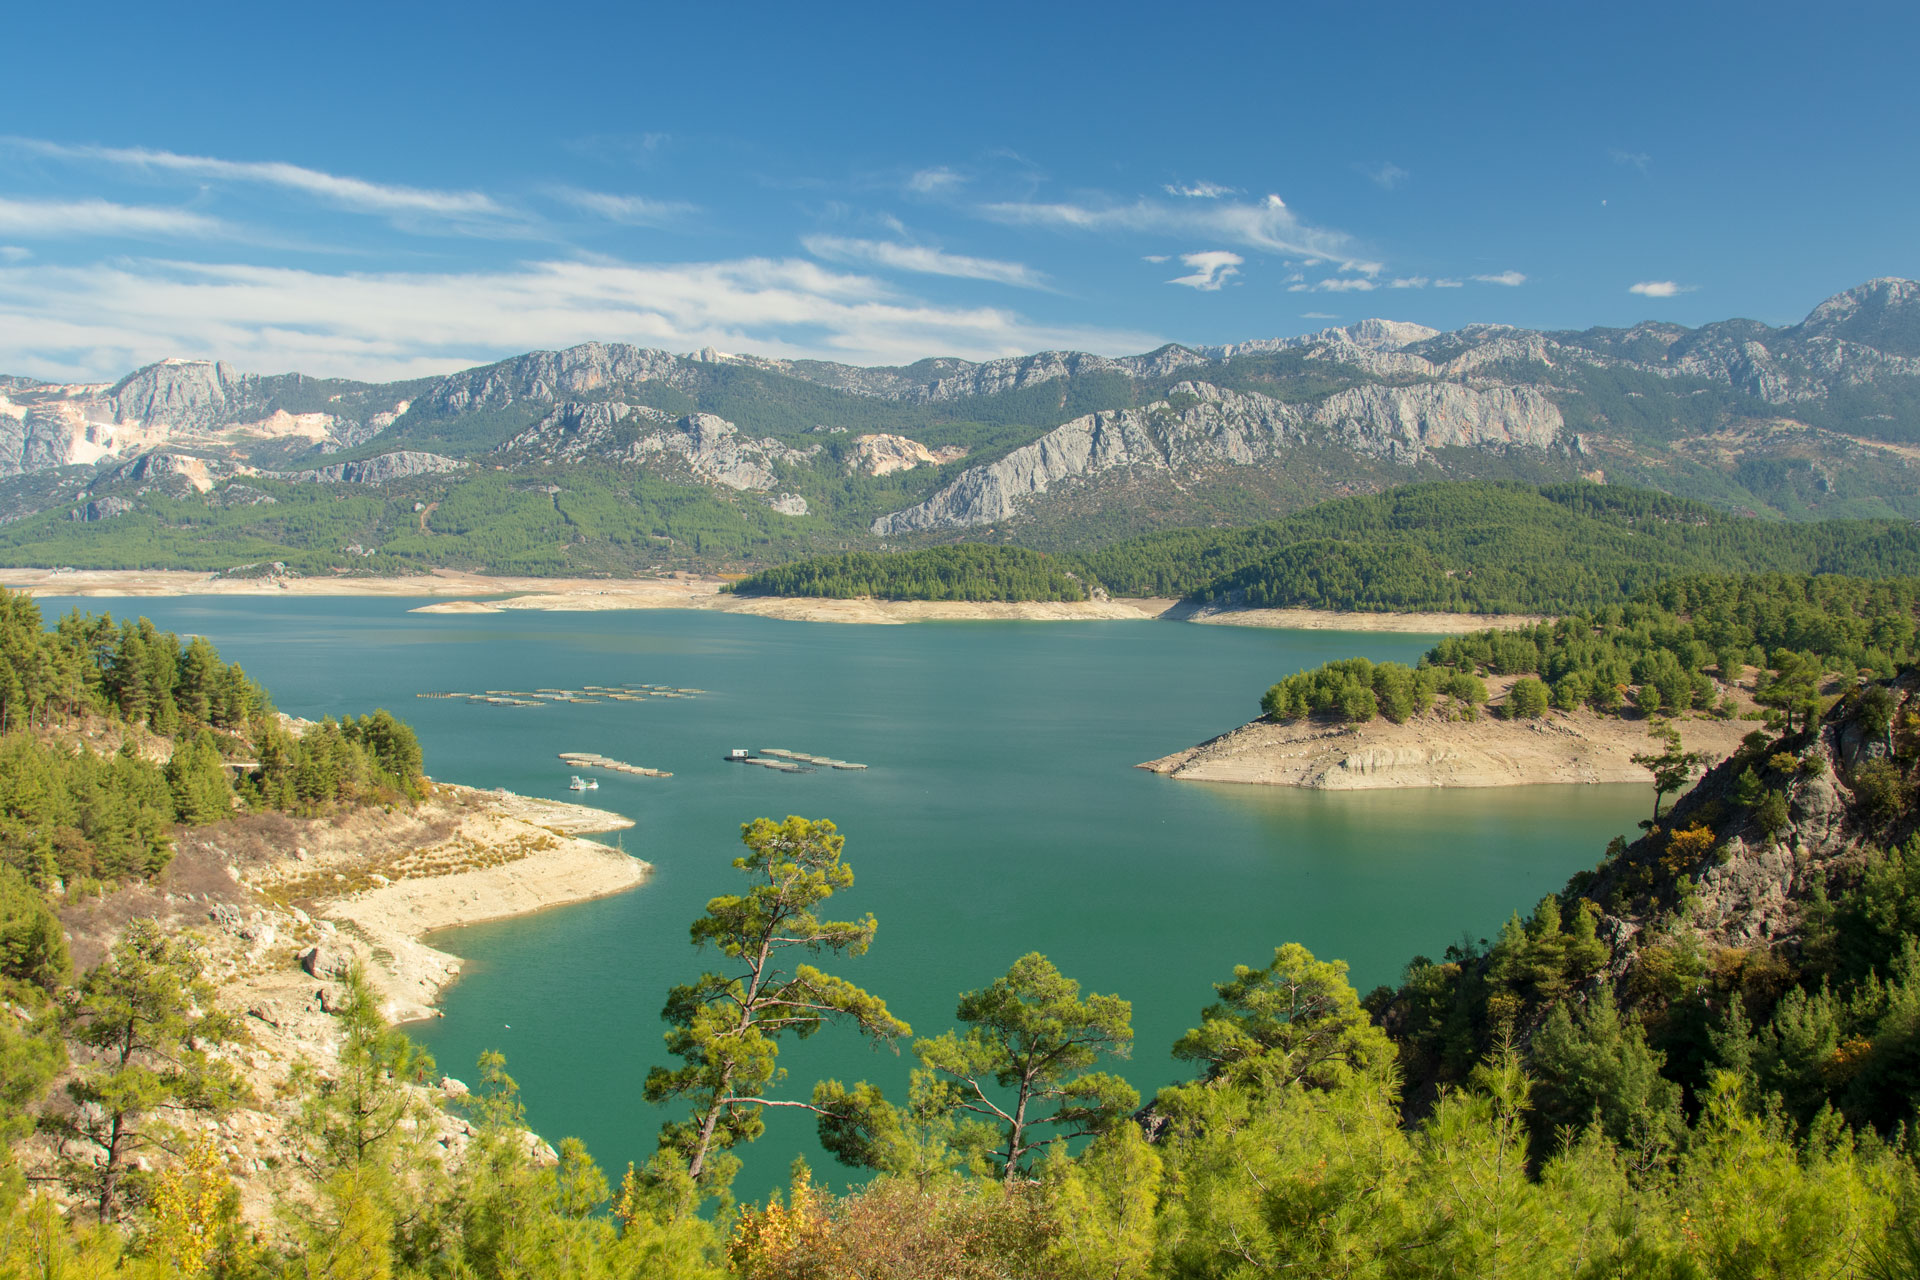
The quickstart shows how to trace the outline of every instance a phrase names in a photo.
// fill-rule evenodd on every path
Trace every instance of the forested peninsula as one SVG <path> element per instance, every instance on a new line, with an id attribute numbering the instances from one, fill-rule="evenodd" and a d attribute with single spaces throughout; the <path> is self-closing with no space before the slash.
<path id="1" fill-rule="evenodd" d="M 1915 659 L 1920 580 L 1797 575 L 1707 576 L 1672 579 L 1624 603 L 1526 627 L 1494 629 L 1443 639 L 1413 667 L 1353 657 L 1287 676 L 1261 695 L 1261 718 L 1210 741 L 1141 766 L 1185 780 L 1248 782 L 1332 789 L 1635 781 L 1656 775 L 1661 759 L 1679 754 L 1694 763 L 1714 764 L 1732 754 L 1756 720 L 1776 728 L 1811 719 L 1859 677 L 1888 678 Z"/>

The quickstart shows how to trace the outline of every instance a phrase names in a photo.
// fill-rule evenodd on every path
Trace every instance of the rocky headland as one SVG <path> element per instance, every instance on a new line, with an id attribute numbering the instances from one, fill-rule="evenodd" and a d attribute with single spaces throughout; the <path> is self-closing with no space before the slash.
<path id="1" fill-rule="evenodd" d="M 249 1219 L 271 1224 L 273 1205 L 303 1193 L 295 1123 L 302 1091 L 294 1083 L 300 1073 L 328 1074 L 339 1056 L 339 1028 L 332 1015 L 345 998 L 347 970 L 358 963 L 381 1000 L 384 1014 L 396 1023 L 434 1016 L 433 1001 L 460 973 L 460 959 L 423 941 L 432 932 L 620 893 L 641 883 L 652 869 L 644 861 L 580 836 L 633 825 L 621 815 L 579 806 L 437 783 L 429 799 L 411 812 L 366 808 L 332 818 L 298 819 L 271 813 L 243 814 L 214 825 L 180 829 L 172 864 L 156 879 L 71 905 L 61 913 L 77 969 L 96 963 L 131 919 L 153 918 L 169 931 L 193 931 L 202 940 L 220 1005 L 244 1017 L 244 1041 L 218 1050 L 238 1067 L 252 1098 L 216 1120 L 198 1121 L 233 1167 L 248 1173 L 237 1181 Z M 472 1133 L 465 1119 L 435 1111 L 438 1145 L 451 1154 L 460 1150 Z M 35 1138 L 20 1154 L 28 1175 L 51 1169 L 58 1155 L 50 1139 Z M 467 1086 L 448 1075 L 421 1089 L 439 1100 L 463 1097 Z"/>
<path id="2" fill-rule="evenodd" d="M 1579 712 L 1550 711 L 1538 719 L 1507 720 L 1483 713 L 1476 720 L 1449 719 L 1437 711 L 1416 715 L 1397 725 L 1379 717 L 1362 725 L 1311 718 L 1280 723 L 1260 718 L 1209 741 L 1137 766 L 1179 780 L 1286 786 L 1327 790 L 1649 782 L 1653 775 L 1630 757 L 1653 750 L 1646 721 Z M 1690 717 L 1674 721 L 1686 750 L 1701 752 L 1710 765 L 1727 758 L 1756 725 L 1745 720 Z"/>

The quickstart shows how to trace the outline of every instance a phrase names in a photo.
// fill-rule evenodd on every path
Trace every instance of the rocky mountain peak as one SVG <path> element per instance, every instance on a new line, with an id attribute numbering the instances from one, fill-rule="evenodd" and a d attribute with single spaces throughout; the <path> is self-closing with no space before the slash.
<path id="1" fill-rule="evenodd" d="M 617 343 L 588 342 L 558 351 L 536 351 L 495 364 L 450 375 L 431 388 L 426 398 L 438 413 L 453 414 L 481 408 L 499 408 L 520 401 L 557 402 L 590 394 L 608 387 L 656 381 L 672 381 L 682 368 L 682 358 L 665 351 Z"/>
<path id="2" fill-rule="evenodd" d="M 1892 277 L 1874 279 L 1829 298 L 1813 309 L 1795 332 L 1803 338 L 1830 338 L 1863 344 L 1895 356 L 1920 357 L 1920 282 Z"/>
<path id="3" fill-rule="evenodd" d="M 1345 335 L 1347 341 L 1359 346 L 1375 349 L 1397 350 L 1437 336 L 1439 331 L 1420 324 L 1376 318 L 1368 318 L 1337 331 Z"/>
<path id="4" fill-rule="evenodd" d="M 225 419 L 244 384 L 253 380 L 251 375 L 237 374 L 226 363 L 201 360 L 166 359 L 133 372 L 107 392 L 117 421 L 149 426 L 158 422 L 204 427 Z"/>

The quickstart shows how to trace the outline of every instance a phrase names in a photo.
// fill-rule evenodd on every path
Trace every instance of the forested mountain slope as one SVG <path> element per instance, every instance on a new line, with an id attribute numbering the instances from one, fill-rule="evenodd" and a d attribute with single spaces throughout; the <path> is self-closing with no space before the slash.
<path id="1" fill-rule="evenodd" d="M 1464 940 L 1438 961 L 1416 956 L 1400 989 L 1376 991 L 1367 1004 L 1399 1043 L 1412 1103 L 1429 1106 L 1437 1086 L 1462 1081 L 1498 1043 L 1517 1043 L 1537 1076 L 1535 1129 L 1544 1150 L 1559 1125 L 1583 1125 L 1596 1114 L 1615 1141 L 1650 1149 L 1670 1147 L 1711 1091 L 1715 1072 L 1732 1073 L 1753 1098 L 1771 1097 L 1794 1125 L 1814 1125 L 1826 1108 L 1856 1125 L 1886 1133 L 1915 1122 L 1920 1078 L 1920 846 L 1916 839 L 1915 764 L 1920 758 L 1920 684 L 1909 669 L 1897 679 L 1845 680 L 1827 711 L 1782 736 L 1756 731 L 1742 751 L 1716 767 L 1632 842 L 1618 841 L 1595 866 L 1489 940 Z"/>
<path id="2" fill-rule="evenodd" d="M 882 553 L 851 552 L 796 561 L 751 575 L 733 588 L 741 594 L 918 599 L 1073 599 L 1091 591 L 1130 597 L 1181 597 L 1214 608 L 1311 608 L 1374 611 L 1559 612 L 1618 604 L 1676 576 L 1705 573 L 1920 575 L 1920 527 L 1894 520 L 1765 521 L 1728 515 L 1705 505 L 1650 491 L 1580 482 L 1535 487 L 1481 482 L 1435 482 L 1324 503 L 1286 518 L 1234 530 L 1184 529 L 1146 535 L 1091 552 L 1045 556 L 1021 548 L 965 546 Z"/>

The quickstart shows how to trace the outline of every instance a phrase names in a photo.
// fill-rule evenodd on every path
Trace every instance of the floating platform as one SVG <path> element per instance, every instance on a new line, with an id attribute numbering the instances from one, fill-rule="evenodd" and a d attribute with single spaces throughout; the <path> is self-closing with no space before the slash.
<path id="1" fill-rule="evenodd" d="M 669 778 L 673 776 L 671 772 L 632 764 L 594 753 L 564 752 L 558 754 L 558 758 L 576 767 L 595 768 L 642 777 Z"/>
<path id="2" fill-rule="evenodd" d="M 779 748 L 762 748 L 752 753 L 740 748 L 722 758 L 734 763 L 754 764 L 786 772 L 812 772 L 807 766 L 816 766 L 849 771 L 866 770 L 868 765 Z"/>

